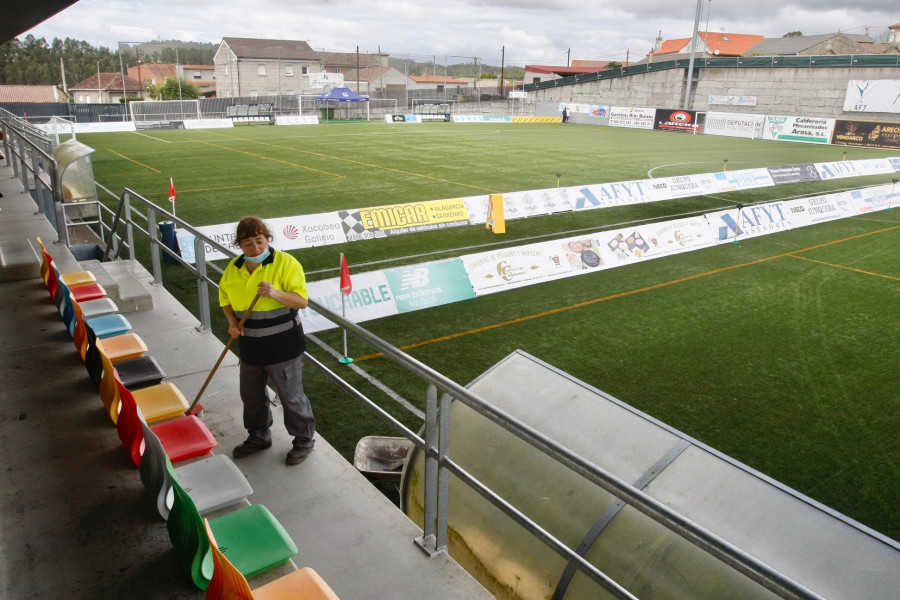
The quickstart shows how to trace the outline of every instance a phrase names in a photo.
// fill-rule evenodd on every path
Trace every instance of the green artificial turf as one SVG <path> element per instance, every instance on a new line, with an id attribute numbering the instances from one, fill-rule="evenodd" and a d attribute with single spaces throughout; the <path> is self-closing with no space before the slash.
<path id="1" fill-rule="evenodd" d="M 512 351 L 520 348 L 834 509 L 895 539 L 900 537 L 900 474 L 897 436 L 900 408 L 900 208 L 502 293 L 365 323 L 365 327 L 399 348 L 448 336 L 458 337 L 411 348 L 408 353 L 460 383 L 469 382 Z M 177 215 L 195 225 L 230 223 L 249 213 L 268 218 L 406 202 L 555 187 L 557 172 L 563 186 L 717 171 L 758 167 L 893 155 L 886 151 L 597 127 L 536 124 L 400 124 L 374 123 L 82 135 L 79 139 L 97 150 L 92 156 L 95 179 L 118 194 L 125 185 L 166 208 L 170 176 L 178 189 Z M 457 256 L 491 244 L 514 247 L 536 236 L 563 237 L 577 231 L 595 231 L 634 221 L 886 182 L 890 175 L 778 186 L 749 191 L 511 221 L 505 235 L 494 235 L 478 226 L 295 251 L 312 280 L 337 276 L 338 253 L 344 252 L 354 272 Z M 322 434 L 349 459 L 359 437 L 394 433 L 311 368 L 305 374 Z M 351 337 L 349 350 L 357 365 L 421 408 L 426 386 L 384 358 L 364 358 L 373 351 Z M 342 369 L 348 380 L 415 430 L 420 421 L 350 370 Z M 166 286 L 196 312 L 195 280 L 179 266 L 165 265 Z M 316 334 L 335 348 L 342 348 L 339 331 Z M 337 362 L 312 343 L 309 352 L 338 370 Z M 224 334 L 223 319 L 214 326 Z"/>

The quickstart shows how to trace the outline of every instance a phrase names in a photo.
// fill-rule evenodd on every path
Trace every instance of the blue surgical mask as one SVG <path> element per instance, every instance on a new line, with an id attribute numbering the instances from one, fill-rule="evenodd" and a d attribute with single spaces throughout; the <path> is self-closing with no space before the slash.
<path id="1" fill-rule="evenodd" d="M 249 257 L 245 255 L 244 259 L 252 263 L 258 264 L 262 262 L 270 256 L 271 251 L 268 247 L 264 252 L 254 257 Z"/>

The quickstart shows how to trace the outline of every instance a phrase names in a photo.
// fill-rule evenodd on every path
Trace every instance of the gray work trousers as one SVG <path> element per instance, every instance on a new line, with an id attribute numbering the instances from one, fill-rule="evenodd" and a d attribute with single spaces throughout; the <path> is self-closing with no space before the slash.
<path id="1" fill-rule="evenodd" d="M 283 407 L 285 426 L 289 434 L 294 436 L 293 447 L 310 447 L 314 446 L 315 420 L 309 400 L 303 391 L 302 376 L 302 355 L 285 362 L 262 366 L 249 365 L 240 361 L 240 393 L 244 408 L 243 413 L 244 427 L 249 431 L 249 440 L 262 445 L 270 445 L 272 440 L 271 428 L 273 420 L 268 393 L 267 383 L 271 378 Z"/>

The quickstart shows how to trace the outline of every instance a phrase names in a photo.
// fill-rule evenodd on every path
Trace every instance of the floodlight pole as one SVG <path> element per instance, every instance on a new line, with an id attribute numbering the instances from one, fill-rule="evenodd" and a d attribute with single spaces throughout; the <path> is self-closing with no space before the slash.
<path id="1" fill-rule="evenodd" d="M 689 110 L 690 102 L 690 94 L 692 85 L 694 65 L 696 50 L 699 39 L 699 24 L 703 0 L 698 0 L 692 39 L 691 44 L 691 52 L 687 74 L 683 107 L 684 110 Z"/>

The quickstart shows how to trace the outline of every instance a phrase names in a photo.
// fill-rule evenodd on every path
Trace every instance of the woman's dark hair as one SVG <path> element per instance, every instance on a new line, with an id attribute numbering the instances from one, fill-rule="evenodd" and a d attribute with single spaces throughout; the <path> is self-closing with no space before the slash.
<path id="1" fill-rule="evenodd" d="M 237 226 L 233 245 L 239 247 L 242 240 L 262 235 L 271 241 L 273 238 L 266 225 L 261 218 L 254 216 L 247 216 L 240 220 Z"/>

